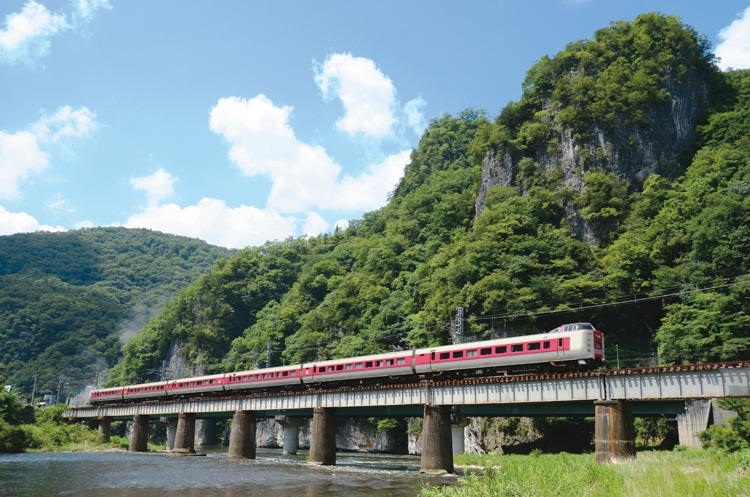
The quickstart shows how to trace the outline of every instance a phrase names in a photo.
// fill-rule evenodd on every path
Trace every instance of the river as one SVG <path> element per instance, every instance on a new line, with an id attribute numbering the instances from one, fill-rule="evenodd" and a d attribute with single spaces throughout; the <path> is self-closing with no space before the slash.
<path id="1" fill-rule="evenodd" d="M 425 476 L 418 473 L 419 457 L 350 453 L 337 453 L 337 466 L 327 467 L 307 465 L 305 451 L 295 456 L 282 455 L 281 450 L 258 449 L 257 460 L 240 460 L 227 458 L 226 449 L 204 450 L 205 456 L 180 456 L 157 453 L 102 452 L 34 453 L 0 455 L 0 497 L 44 497 L 48 496 L 121 497 L 245 497 L 249 496 L 270 497 L 413 497 L 418 495 L 423 485 L 455 484 L 456 476 Z"/>

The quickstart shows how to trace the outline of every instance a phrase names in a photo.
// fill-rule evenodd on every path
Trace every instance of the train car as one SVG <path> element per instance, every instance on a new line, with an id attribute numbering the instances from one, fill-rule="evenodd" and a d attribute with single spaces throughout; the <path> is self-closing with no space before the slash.
<path id="1" fill-rule="evenodd" d="M 180 396 L 197 394 L 214 393 L 223 392 L 225 385 L 226 374 L 221 374 L 209 375 L 205 376 L 186 378 L 168 381 L 166 387 L 167 395 L 174 396 Z"/>
<path id="2" fill-rule="evenodd" d="M 549 371 L 592 370 L 604 363 L 604 334 L 589 323 L 572 323 L 560 326 L 545 333 L 502 339 L 322 361 L 302 364 L 181 379 L 137 385 L 93 390 L 90 397 L 91 403 L 98 403 L 148 399 L 169 396 L 189 396 L 221 393 L 225 391 L 261 391 L 267 388 L 292 387 L 296 385 L 312 385 L 390 380 L 406 380 L 417 377 L 424 378 L 483 376 Z"/>
<path id="3" fill-rule="evenodd" d="M 302 383 L 301 374 L 301 365 L 285 366 L 229 373 L 225 374 L 224 387 L 227 390 L 245 390 L 272 387 L 299 385 Z"/>
<path id="4" fill-rule="evenodd" d="M 396 377 L 414 374 L 413 363 L 413 350 L 405 350 L 397 352 L 315 362 L 303 364 L 301 369 L 303 382 L 309 384 L 336 381 L 342 381 L 361 380 L 388 377 Z"/>
<path id="5" fill-rule="evenodd" d="M 484 375 L 520 372 L 593 369 L 603 363 L 603 334 L 588 323 L 578 323 L 559 327 L 547 333 L 415 350 L 415 372 L 424 376 L 432 376 L 460 371 L 464 375 Z"/>
<path id="6" fill-rule="evenodd" d="M 160 382 L 132 385 L 124 387 L 123 392 L 123 399 L 126 400 L 145 399 L 152 398 L 165 397 L 167 394 L 167 381 L 161 381 Z"/>
<path id="7" fill-rule="evenodd" d="M 90 392 L 89 402 L 93 404 L 100 403 L 123 401 L 123 392 L 125 388 L 121 386 L 119 387 L 95 389 Z"/>

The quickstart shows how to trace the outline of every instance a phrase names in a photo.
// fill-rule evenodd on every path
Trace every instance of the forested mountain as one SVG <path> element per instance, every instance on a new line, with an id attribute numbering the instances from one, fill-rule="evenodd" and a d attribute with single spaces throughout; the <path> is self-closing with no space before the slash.
<path id="1" fill-rule="evenodd" d="M 121 343 L 135 336 L 149 319 L 160 311 L 163 305 L 202 274 L 207 273 L 217 259 L 232 255 L 233 251 L 209 245 L 203 241 L 140 229 L 98 228 L 56 233 L 41 232 L 0 237 L 0 362 L 6 366 L 7 379 L 27 395 L 31 393 L 34 374 L 38 373 L 37 393 L 43 388 L 51 388 L 56 392 L 61 380 L 72 392 L 93 382 L 97 371 L 109 370 L 121 357 Z"/>

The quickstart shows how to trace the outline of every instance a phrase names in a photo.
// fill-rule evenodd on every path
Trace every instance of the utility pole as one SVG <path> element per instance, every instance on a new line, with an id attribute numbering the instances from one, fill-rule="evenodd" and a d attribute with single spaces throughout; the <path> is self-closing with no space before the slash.
<path id="1" fill-rule="evenodd" d="M 59 402 L 60 392 L 61 387 L 64 381 L 64 376 L 60 376 L 59 379 L 58 386 L 55 403 L 56 404 Z"/>
<path id="2" fill-rule="evenodd" d="M 34 376 L 34 380 L 31 398 L 30 402 L 33 407 L 35 393 L 37 382 L 38 376 L 38 372 L 35 372 Z"/>

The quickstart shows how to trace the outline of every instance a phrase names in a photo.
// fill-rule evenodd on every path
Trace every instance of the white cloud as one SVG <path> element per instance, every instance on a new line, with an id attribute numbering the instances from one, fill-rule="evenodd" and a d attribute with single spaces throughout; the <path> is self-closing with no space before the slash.
<path id="1" fill-rule="evenodd" d="M 304 224 L 303 230 L 303 234 L 310 236 L 315 236 L 328 230 L 329 226 L 328 224 L 322 216 L 315 212 L 309 212 Z"/>
<path id="2" fill-rule="evenodd" d="M 342 230 L 346 230 L 349 226 L 349 220 L 345 219 L 339 219 L 335 224 L 335 229 Z"/>
<path id="3" fill-rule="evenodd" d="M 43 57 L 49 52 L 50 44 L 49 38 L 62 31 L 69 29 L 70 25 L 64 15 L 57 15 L 52 13 L 45 7 L 34 1 L 30 1 L 24 5 L 21 12 L 7 15 L 4 28 L 0 33 L 0 58 L 10 64 L 14 64 L 20 61 L 25 62 L 30 62 L 34 59 Z"/>
<path id="4" fill-rule="evenodd" d="M 720 58 L 719 67 L 725 70 L 730 68 L 739 69 L 745 69 L 750 67 L 750 7 L 748 7 L 728 26 L 719 31 L 718 38 L 723 41 L 716 47 L 715 55 Z"/>
<path id="5" fill-rule="evenodd" d="M 42 150 L 42 145 L 59 144 L 64 145 L 72 139 L 87 137 L 96 127 L 95 114 L 84 107 L 74 111 L 70 106 L 62 107 L 54 116 L 45 117 L 30 126 L 30 131 L 21 131 L 11 134 L 0 131 L 0 198 L 16 198 L 20 195 L 19 188 L 19 182 L 28 178 L 31 173 L 39 173 L 49 166 L 49 153 Z"/>
<path id="6" fill-rule="evenodd" d="M 404 113 L 406 117 L 408 127 L 411 128 L 414 133 L 421 136 L 426 128 L 427 124 L 426 120 L 420 108 L 427 106 L 427 102 L 420 97 L 407 102 L 404 106 Z"/>
<path id="7" fill-rule="evenodd" d="M 75 229 L 90 228 L 94 227 L 95 226 L 93 222 L 89 220 L 84 220 L 82 221 L 76 222 L 74 225 Z"/>
<path id="8" fill-rule="evenodd" d="M 164 232 L 203 239 L 209 243 L 230 248 L 240 248 L 252 245 L 260 245 L 271 239 L 282 239 L 294 235 L 297 223 L 295 218 L 282 216 L 275 212 L 244 205 L 234 208 L 227 206 L 223 200 L 204 198 L 198 204 L 183 208 L 175 204 L 151 205 L 141 212 L 131 216 L 123 225 L 129 228 L 147 228 Z"/>
<path id="9" fill-rule="evenodd" d="M 8 235 L 16 233 L 43 231 L 65 231 L 65 229 L 59 225 L 54 227 L 40 224 L 33 216 L 23 212 L 17 213 L 10 212 L 0 205 L 0 235 Z"/>
<path id="10" fill-rule="evenodd" d="M 210 126 L 213 131 L 223 136 L 230 144 L 229 156 L 247 176 L 265 175 L 273 182 L 266 206 L 280 213 L 300 213 L 314 209 L 325 210 L 338 209 L 343 210 L 380 208 L 386 201 L 386 197 L 398 181 L 409 158 L 409 151 L 404 151 L 389 157 L 380 164 L 372 166 L 358 177 L 346 176 L 339 180 L 341 168 L 326 152 L 322 147 L 309 145 L 298 141 L 288 123 L 291 107 L 277 107 L 263 95 L 247 100 L 236 97 L 222 98 L 211 111 Z"/>
<path id="11" fill-rule="evenodd" d="M 12 134 L 0 133 L 0 198 L 10 199 L 20 197 L 18 185 L 19 181 L 27 179 L 29 173 L 42 171 L 49 165 L 48 154 L 41 150 L 36 136 L 29 132 L 23 131 Z"/>
<path id="12" fill-rule="evenodd" d="M 75 6 L 75 9 L 73 15 L 74 22 L 89 22 L 93 20 L 95 16 L 96 10 L 101 8 L 108 9 L 112 9 L 112 6 L 109 2 L 109 0 L 78 0 Z"/>
<path id="13" fill-rule="evenodd" d="M 333 54 L 327 58 L 324 64 L 316 69 L 315 80 L 326 99 L 330 99 L 334 93 L 342 102 L 345 112 L 344 117 L 336 123 L 337 127 L 352 136 L 362 134 L 369 137 L 381 139 L 392 134 L 392 128 L 397 121 L 393 114 L 396 91 L 390 79 L 380 71 L 372 60 L 360 57 L 354 57 L 350 54 Z"/>
<path id="14" fill-rule="evenodd" d="M 47 56 L 50 50 L 52 37 L 63 32 L 74 29 L 79 25 L 92 21 L 95 16 L 96 10 L 103 8 L 112 9 L 109 0 L 77 0 L 70 21 L 65 14 L 56 14 L 51 12 L 44 6 L 32 0 L 25 4 L 20 12 L 6 15 L 4 29 L 0 30 L 0 60 L 12 65 L 21 62 L 34 65 L 35 60 Z"/>
<path id="15" fill-rule="evenodd" d="M 70 106 L 63 106 L 53 115 L 48 117 L 44 117 L 32 126 L 33 131 L 40 141 L 56 143 L 66 139 L 75 138 L 84 138 L 91 134 L 97 128 L 97 124 L 95 120 L 96 114 L 84 106 L 74 111 Z"/>
<path id="16" fill-rule="evenodd" d="M 147 195 L 149 205 L 156 205 L 174 194 L 173 185 L 177 180 L 169 173 L 160 167 L 155 173 L 149 176 L 133 178 L 130 178 L 131 185 L 137 190 L 144 190 Z"/>

